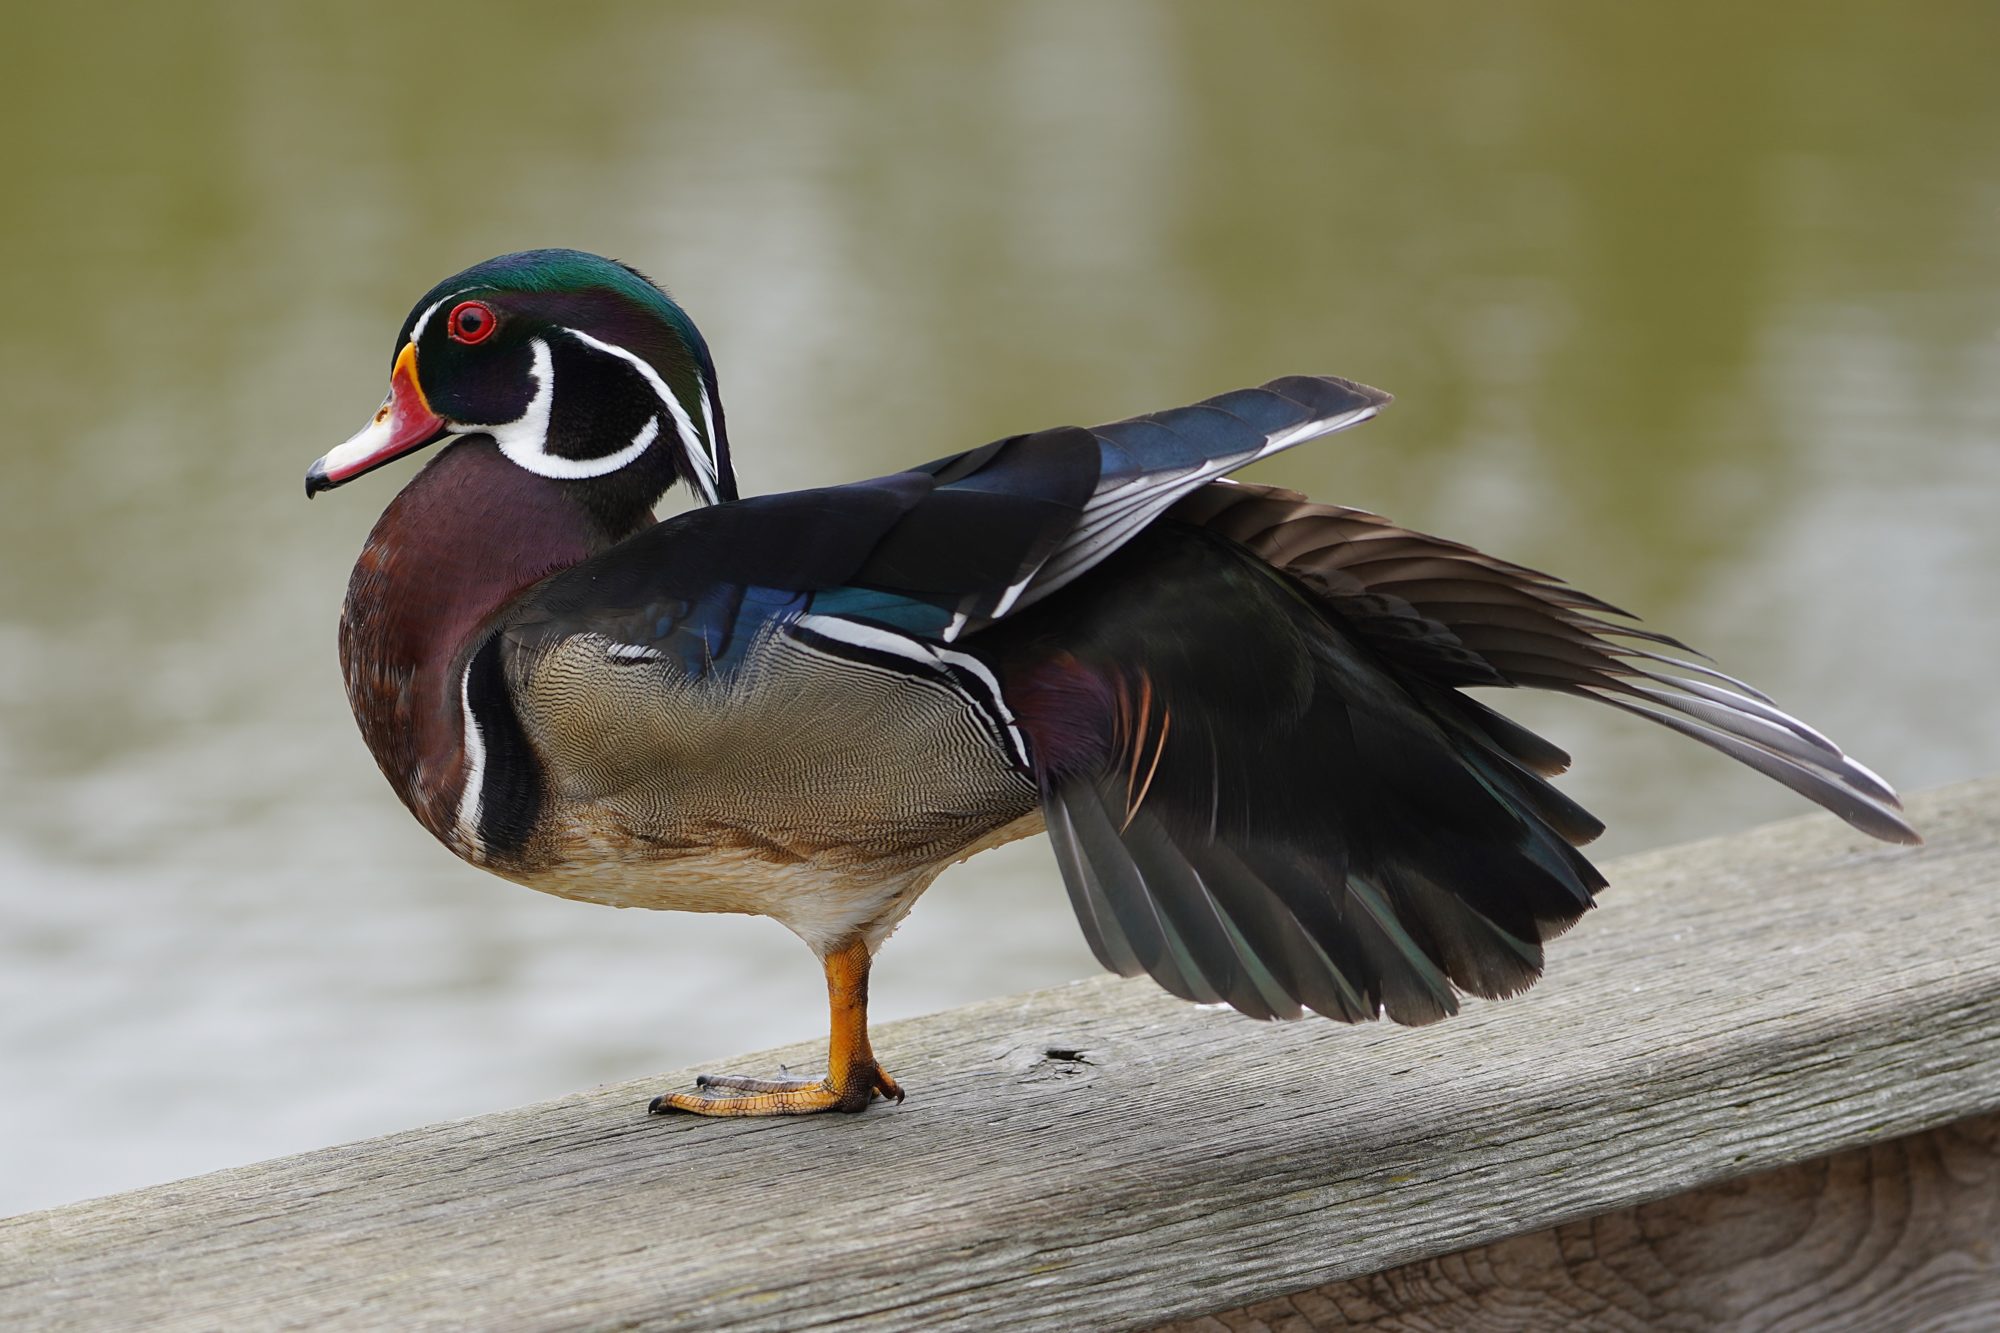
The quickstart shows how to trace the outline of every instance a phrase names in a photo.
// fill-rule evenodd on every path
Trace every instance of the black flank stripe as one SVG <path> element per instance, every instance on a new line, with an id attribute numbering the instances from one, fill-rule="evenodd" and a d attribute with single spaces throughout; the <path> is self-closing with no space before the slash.
<path id="1" fill-rule="evenodd" d="M 543 783 L 540 762 L 529 743 L 506 686 L 500 654 L 499 636 L 490 637 L 474 654 L 466 681 L 466 697 L 486 753 L 478 832 L 487 855 L 504 860 L 518 855 L 536 826 L 543 801 Z"/>

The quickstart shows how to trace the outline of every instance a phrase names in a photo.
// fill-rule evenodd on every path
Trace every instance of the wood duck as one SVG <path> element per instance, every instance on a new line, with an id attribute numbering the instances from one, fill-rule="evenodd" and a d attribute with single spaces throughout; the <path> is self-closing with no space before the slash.
<path id="1" fill-rule="evenodd" d="M 809 1081 L 712 1076 L 650 1108 L 726 1116 L 852 1111 L 903 1092 L 874 1059 L 865 1016 L 870 958 L 945 866 L 1045 827 L 1084 936 L 1105 968 L 1253 1016 L 1427 1023 L 1455 1012 L 1460 994 L 1507 997 L 1537 980 L 1545 941 L 1576 921 L 1605 881 L 1579 851 L 1603 826 L 1548 782 L 1568 755 L 1460 690 L 1515 685 L 1580 695 L 1656 721 L 1771 776 L 1878 839 L 1917 842 L 1891 788 L 1824 737 L 1678 643 L 1553 577 L 1384 520 L 1223 474 L 1376 415 L 1390 395 L 1337 377 L 1292 377 L 1105 426 L 1024 433 L 886 477 L 816 490 L 739 499 L 713 359 L 683 309 L 634 268 L 574 250 L 538 250 L 490 259 L 440 283 L 415 304 L 396 339 L 388 395 L 368 426 L 310 466 L 309 497 L 435 442 L 444 447 L 386 508 L 354 567 L 338 634 L 345 685 L 363 736 L 397 794 L 430 832 L 464 860 L 536 890 L 609 905 L 769 915 L 795 932 L 823 962 L 832 1011 L 828 1075 Z M 681 482 L 703 505 L 660 523 L 652 506 Z"/>

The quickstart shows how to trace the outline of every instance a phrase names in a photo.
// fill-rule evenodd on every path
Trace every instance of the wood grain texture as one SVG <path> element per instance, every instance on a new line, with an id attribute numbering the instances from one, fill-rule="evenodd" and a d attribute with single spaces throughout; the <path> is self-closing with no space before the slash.
<path id="1" fill-rule="evenodd" d="M 2000 1328 L 2000 1114 L 1772 1171 L 1215 1315 L 1161 1325 L 1155 1333 L 1327 1333 L 1342 1329 L 1408 1333 L 1540 1333 L 1547 1329 L 1809 1331 L 1813 1333 Z"/>
<path id="2" fill-rule="evenodd" d="M 1648 1203 L 1743 1175 L 1888 1141 L 2000 1108 L 2000 779 L 1934 792 L 1911 802 L 1927 848 L 1884 848 L 1821 815 L 1617 863 L 1602 906 L 1551 950 L 1551 974 L 1535 992 L 1420 1031 L 1315 1021 L 1271 1026 L 1181 1004 L 1143 982 L 1100 979 L 881 1028 L 875 1046 L 911 1100 L 861 1116 L 746 1123 L 646 1118 L 646 1098 L 690 1079 L 678 1073 L 0 1222 L 0 1325 L 40 1327 L 699 1327 L 1121 1328 L 1221 1310 Z M 815 1061 L 802 1046 L 729 1063 L 744 1070 Z"/>

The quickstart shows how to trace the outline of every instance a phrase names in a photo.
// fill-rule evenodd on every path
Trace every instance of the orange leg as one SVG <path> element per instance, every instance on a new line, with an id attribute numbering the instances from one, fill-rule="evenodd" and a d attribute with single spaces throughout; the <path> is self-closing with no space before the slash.
<path id="1" fill-rule="evenodd" d="M 654 1115 L 677 1111 L 709 1116 L 782 1116 L 834 1111 L 853 1113 L 865 1110 L 878 1094 L 901 1102 L 905 1093 L 876 1063 L 870 1044 L 866 1016 L 870 957 L 866 944 L 858 939 L 823 958 L 831 1014 L 828 1075 L 820 1080 L 768 1080 L 726 1075 L 700 1077 L 696 1093 L 671 1093 L 654 1098 L 648 1109 Z M 728 1090 L 720 1096 L 712 1090 Z"/>

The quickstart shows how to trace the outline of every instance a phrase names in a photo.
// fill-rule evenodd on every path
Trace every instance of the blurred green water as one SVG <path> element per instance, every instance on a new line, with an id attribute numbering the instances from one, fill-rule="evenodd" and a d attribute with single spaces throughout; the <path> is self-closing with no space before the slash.
<path id="1" fill-rule="evenodd" d="M 2000 12 L 1984 5 L 1803 5 L 1756 6 L 888 5 L 726 7 L 478 5 L 36 7 L 13 16 L 0 63 L 0 236 L 10 260 L 0 350 L 7 462 L 0 517 L 0 1212 L 660 1069 L 818 1030 L 820 983 L 803 949 L 769 923 L 638 916 L 541 899 L 458 866 L 406 819 L 352 733 L 332 656 L 332 620 L 359 539 L 407 468 L 304 506 L 301 470 L 378 402 L 391 339 L 409 303 L 439 276 L 504 249 L 563 243 L 623 256 L 672 286 L 713 343 L 748 490 L 840 481 L 1056 421 L 1107 419 L 1295 371 L 1339 372 L 1394 390 L 1400 401 L 1378 424 L 1265 465 L 1259 475 L 1550 567 L 1708 649 L 1907 788 L 2000 768 L 2000 707 L 1984 684 L 2000 639 L 2000 453 Z M 1044 853 L 1034 845 L 983 858 L 944 880 L 882 957 L 877 1010 L 892 1017 L 1091 971 Z M 1573 705 L 1520 707 L 1579 756 L 1572 790 L 1612 823 L 1606 853 L 1735 828 L 1801 809 L 1787 794 L 1665 735 Z M 739 1003 L 690 1008 L 698 989 L 736 984 Z"/>

